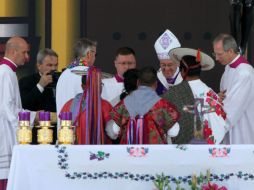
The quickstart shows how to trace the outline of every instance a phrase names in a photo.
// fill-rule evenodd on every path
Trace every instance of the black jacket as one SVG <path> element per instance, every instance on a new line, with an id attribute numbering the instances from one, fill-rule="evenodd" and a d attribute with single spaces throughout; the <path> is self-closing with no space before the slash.
<path id="1" fill-rule="evenodd" d="M 34 111 L 43 110 L 47 111 L 56 112 L 56 107 L 55 92 L 54 94 L 55 89 L 51 88 L 45 87 L 43 92 L 41 93 L 37 87 L 37 83 L 39 82 L 40 78 L 39 72 L 35 74 L 31 75 L 23 78 L 19 80 L 20 96 L 21 94 L 22 107 L 29 110 Z"/>

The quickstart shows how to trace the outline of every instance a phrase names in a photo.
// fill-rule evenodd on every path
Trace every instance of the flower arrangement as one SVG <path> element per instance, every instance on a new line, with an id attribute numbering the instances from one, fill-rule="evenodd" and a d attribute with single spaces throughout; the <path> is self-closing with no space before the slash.
<path id="1" fill-rule="evenodd" d="M 208 169 L 205 177 L 201 172 L 200 176 L 193 175 L 192 178 L 191 183 L 190 181 L 191 190 L 227 190 L 227 188 L 225 186 L 219 187 L 217 184 L 213 183 L 210 182 L 210 172 Z"/>
<path id="2" fill-rule="evenodd" d="M 207 170 L 206 175 L 205 177 L 202 173 L 198 176 L 194 175 L 192 175 L 192 179 L 189 181 L 189 185 L 191 187 L 187 189 L 196 190 L 226 190 L 228 189 L 224 186 L 220 187 L 216 184 L 210 182 L 210 172 L 211 171 Z M 156 175 L 156 177 L 154 181 L 154 184 L 156 188 L 156 190 L 169 190 L 173 189 L 171 188 L 169 180 L 167 176 L 166 177 L 163 173 L 160 175 Z M 179 181 L 175 181 L 176 185 L 177 185 L 176 190 L 185 190 L 185 189 L 180 187 L 180 185 Z"/>

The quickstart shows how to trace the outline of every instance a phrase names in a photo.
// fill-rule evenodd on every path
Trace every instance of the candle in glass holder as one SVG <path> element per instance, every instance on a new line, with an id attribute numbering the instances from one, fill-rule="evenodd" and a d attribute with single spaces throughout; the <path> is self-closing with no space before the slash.
<path id="1" fill-rule="evenodd" d="M 72 113 L 70 112 L 62 112 L 60 115 L 61 123 L 61 127 L 58 133 L 58 142 L 61 144 L 73 144 L 74 142 L 74 135 L 72 123 Z"/>
<path id="2" fill-rule="evenodd" d="M 54 130 L 50 129 L 51 125 L 50 120 L 50 112 L 39 112 L 39 120 L 40 126 L 38 126 L 42 129 L 39 129 L 37 133 L 37 137 L 38 143 L 43 144 L 49 144 L 53 142 L 53 131 Z"/>
<path id="3" fill-rule="evenodd" d="M 17 140 L 19 144 L 28 144 L 32 142 L 32 132 L 30 126 L 30 112 L 19 112 L 18 117 L 19 115 L 19 129 L 17 131 Z"/>

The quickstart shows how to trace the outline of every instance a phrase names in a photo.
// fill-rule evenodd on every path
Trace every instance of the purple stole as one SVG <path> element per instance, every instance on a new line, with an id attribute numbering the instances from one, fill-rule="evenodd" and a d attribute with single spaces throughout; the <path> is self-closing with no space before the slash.
<path id="1" fill-rule="evenodd" d="M 8 66 L 12 69 L 13 72 L 16 72 L 17 67 L 12 63 L 8 60 L 4 59 L 3 59 L 0 61 L 0 65 L 3 65 L 4 64 Z"/>
<path id="2" fill-rule="evenodd" d="M 159 79 L 157 79 L 157 86 L 156 91 L 158 95 L 161 95 L 165 93 L 168 89 L 163 85 Z M 168 83 L 169 84 L 175 85 L 174 84 L 177 78 L 180 73 L 180 70 L 177 75 L 175 77 L 166 79 Z"/>
<path id="3" fill-rule="evenodd" d="M 229 65 L 231 68 L 236 68 L 241 64 L 249 64 L 249 63 L 244 57 L 240 56 L 236 61 Z"/>
<path id="4" fill-rule="evenodd" d="M 122 78 L 117 74 L 114 76 L 117 82 L 120 83 L 122 82 L 123 84 L 124 80 L 123 78 Z"/>

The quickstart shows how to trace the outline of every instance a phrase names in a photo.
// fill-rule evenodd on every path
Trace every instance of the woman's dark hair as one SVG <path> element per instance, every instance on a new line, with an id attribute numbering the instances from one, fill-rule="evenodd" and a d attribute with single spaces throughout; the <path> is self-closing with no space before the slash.
<path id="1" fill-rule="evenodd" d="M 139 71 L 136 69 L 131 69 L 127 70 L 123 75 L 124 79 L 124 91 L 120 96 L 120 100 L 124 99 L 125 97 L 133 91 L 137 89 L 137 83 Z"/>

